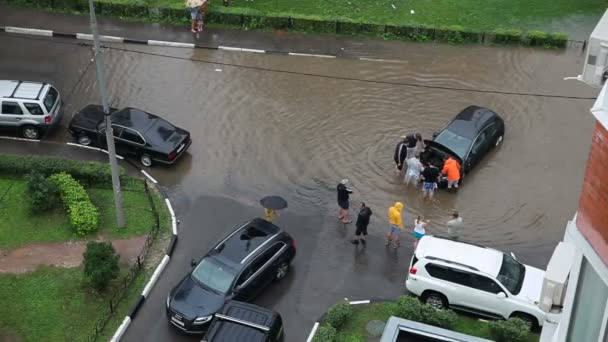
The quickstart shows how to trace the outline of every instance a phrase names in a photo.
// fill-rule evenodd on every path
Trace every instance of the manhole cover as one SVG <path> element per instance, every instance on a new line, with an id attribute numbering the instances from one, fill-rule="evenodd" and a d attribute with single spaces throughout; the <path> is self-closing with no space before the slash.
<path id="1" fill-rule="evenodd" d="M 375 337 L 381 336 L 383 332 L 384 328 L 386 324 L 384 321 L 378 320 L 372 320 L 368 322 L 366 326 L 366 330 L 370 336 Z"/>

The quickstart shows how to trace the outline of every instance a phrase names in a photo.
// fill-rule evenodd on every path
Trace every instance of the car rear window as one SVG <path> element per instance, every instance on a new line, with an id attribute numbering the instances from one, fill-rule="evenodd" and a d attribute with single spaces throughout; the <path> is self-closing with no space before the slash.
<path id="1" fill-rule="evenodd" d="M 471 140 L 460 135 L 448 129 L 444 129 L 437 137 L 435 137 L 433 141 L 438 143 L 446 147 L 458 155 L 463 160 L 468 150 L 471 145 Z"/>
<path id="2" fill-rule="evenodd" d="M 52 87 L 49 87 L 49 90 L 46 95 L 43 102 L 45 107 L 46 108 L 48 112 L 50 112 L 55 104 L 59 96 L 57 90 Z"/>

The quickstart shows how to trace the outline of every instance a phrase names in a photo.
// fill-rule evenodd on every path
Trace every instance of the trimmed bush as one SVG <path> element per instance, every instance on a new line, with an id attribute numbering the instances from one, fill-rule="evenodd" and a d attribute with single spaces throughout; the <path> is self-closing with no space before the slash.
<path id="1" fill-rule="evenodd" d="M 489 327 L 490 333 L 493 339 L 497 342 L 521 342 L 526 341 L 529 333 L 529 328 L 527 324 L 522 320 L 518 318 L 512 318 L 508 320 L 493 321 L 489 323 Z"/>
<path id="2" fill-rule="evenodd" d="M 52 182 L 43 175 L 39 173 L 33 173 L 27 176 L 27 193 L 30 203 L 30 208 L 32 212 L 47 211 L 55 207 L 59 198 L 59 190 L 55 183 Z"/>
<path id="3" fill-rule="evenodd" d="M 71 225 L 75 229 L 78 234 L 83 236 L 97 229 L 99 218 L 99 214 L 96 207 L 92 204 L 88 195 L 83 186 L 70 175 L 66 173 L 58 173 L 50 177 L 51 181 L 56 184 L 59 189 L 64 206 L 67 208 Z"/>
<path id="4" fill-rule="evenodd" d="M 337 23 L 334 21 L 312 18 L 297 17 L 291 19 L 291 26 L 293 29 L 308 32 L 331 33 L 336 33 L 337 27 Z"/>
<path id="5" fill-rule="evenodd" d="M 324 318 L 324 323 L 329 325 L 337 329 L 341 327 L 352 314 L 352 309 L 349 303 L 343 302 L 334 305 L 329 309 Z"/>
<path id="6" fill-rule="evenodd" d="M 526 36 L 523 41 L 526 45 L 535 46 L 540 46 L 544 45 L 547 41 L 548 37 L 548 33 L 547 33 L 543 31 L 530 31 L 528 32 L 527 32 Z"/>
<path id="7" fill-rule="evenodd" d="M 340 34 L 352 34 L 350 35 L 359 34 L 375 34 L 377 35 L 384 34 L 385 30 L 385 25 L 378 24 L 364 23 L 352 21 L 337 21 L 337 27 L 336 32 Z"/>
<path id="8" fill-rule="evenodd" d="M 111 185 L 111 172 L 109 165 L 95 162 L 82 162 L 50 157 L 32 156 L 18 156 L 14 155 L 0 154 L 0 173 L 7 175 L 11 175 L 20 177 L 34 172 L 39 173 L 47 177 L 54 174 L 63 172 L 68 173 L 78 180 L 92 184 L 104 184 Z M 120 168 L 121 174 L 124 174 L 124 169 Z"/>
<path id="9" fill-rule="evenodd" d="M 456 313 L 450 310 L 438 310 L 428 305 L 422 303 L 416 298 L 408 296 L 400 296 L 397 302 L 396 315 L 402 318 L 427 324 L 443 328 L 449 329 L 454 326 L 457 319 Z"/>
<path id="10" fill-rule="evenodd" d="M 337 333 L 336 329 L 331 326 L 327 325 L 324 325 L 319 327 L 312 341 L 313 342 L 334 342 L 336 339 Z"/>
<path id="11" fill-rule="evenodd" d="M 85 277 L 93 286 L 96 290 L 100 291 L 106 288 L 109 283 L 119 275 L 119 267 L 118 263 L 119 257 L 110 242 L 98 242 L 92 241 L 87 244 L 86 250 L 83 256 L 84 272 Z"/>
<path id="12" fill-rule="evenodd" d="M 551 33 L 550 32 L 548 40 L 549 38 L 548 44 L 553 47 L 561 48 L 565 48 L 567 46 L 568 40 L 568 35 L 563 33 L 559 33 L 555 32 L 556 33 Z"/>
<path id="13" fill-rule="evenodd" d="M 522 31 L 515 29 L 497 29 L 492 32 L 493 37 L 492 42 L 500 44 L 511 44 L 520 43 L 522 36 Z"/>
<path id="14" fill-rule="evenodd" d="M 231 13 L 225 13 L 217 11 L 210 11 L 207 16 L 207 22 L 211 23 L 227 25 L 236 26 L 243 26 L 243 15 L 239 14 Z"/>

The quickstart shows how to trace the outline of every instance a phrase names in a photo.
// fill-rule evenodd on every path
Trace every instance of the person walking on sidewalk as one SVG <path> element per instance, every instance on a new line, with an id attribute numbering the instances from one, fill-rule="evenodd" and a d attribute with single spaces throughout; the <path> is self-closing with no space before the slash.
<path id="1" fill-rule="evenodd" d="M 462 216 L 461 218 L 458 211 L 453 211 L 452 216 L 452 217 L 447 223 L 448 236 L 453 239 L 455 240 L 459 239 L 462 229 L 463 223 Z"/>
<path id="2" fill-rule="evenodd" d="M 198 19 L 201 5 L 203 4 L 202 0 L 186 0 L 185 5 L 188 10 L 190 14 L 191 22 L 191 32 L 193 33 L 197 33 L 198 31 Z"/>
<path id="3" fill-rule="evenodd" d="M 199 8 L 198 14 L 197 17 L 197 31 L 199 32 L 203 32 L 204 28 L 204 22 L 206 15 L 208 11 L 208 5 L 210 0 L 204 0 L 202 4 Z"/>
<path id="4" fill-rule="evenodd" d="M 349 220 L 349 196 L 353 191 L 345 186 L 349 183 L 348 179 L 344 179 L 337 185 L 337 200 L 339 208 L 339 213 L 338 218 L 345 224 L 353 222 Z"/>
<path id="5" fill-rule="evenodd" d="M 421 238 L 425 236 L 426 232 L 426 228 L 430 220 L 423 221 L 425 220 L 422 216 L 418 216 L 416 220 L 415 220 L 413 232 L 414 242 L 414 248 L 415 250 Z"/>
<path id="6" fill-rule="evenodd" d="M 395 202 L 395 204 L 389 208 L 388 213 L 389 223 L 389 227 L 386 238 L 386 246 L 392 243 L 394 248 L 398 248 L 400 245 L 400 237 L 402 230 L 406 230 L 403 224 L 402 212 L 404 205 L 400 202 Z"/>
<path id="7" fill-rule="evenodd" d="M 367 228 L 372 214 L 372 210 L 366 206 L 364 202 L 361 202 L 360 208 L 356 223 L 356 227 L 355 236 L 351 243 L 356 245 L 360 243 L 364 245 L 366 244 L 365 236 L 367 235 Z"/>

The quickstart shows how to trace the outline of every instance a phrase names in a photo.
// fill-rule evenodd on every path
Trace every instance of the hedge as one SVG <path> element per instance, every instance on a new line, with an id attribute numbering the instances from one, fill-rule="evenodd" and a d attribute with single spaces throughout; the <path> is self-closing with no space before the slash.
<path id="1" fill-rule="evenodd" d="M 50 180 L 58 186 L 61 196 L 61 198 L 68 212 L 71 225 L 79 235 L 83 236 L 97 229 L 99 220 L 99 214 L 96 207 L 92 203 L 86 191 L 82 185 L 70 175 L 66 173 L 60 173 L 50 176 Z"/>
<path id="2" fill-rule="evenodd" d="M 408 25 L 379 24 L 335 18 L 325 18 L 309 16 L 286 16 L 282 17 L 272 16 L 265 16 L 259 11 L 228 8 L 215 8 L 207 15 L 207 22 L 212 23 L 240 27 L 248 30 L 271 29 L 290 29 L 309 32 L 324 33 L 333 33 L 353 35 L 365 34 L 380 35 L 386 38 L 417 41 L 421 42 L 434 40 L 455 43 L 477 43 L 520 44 L 536 46 L 563 48 L 567 46 L 568 36 L 562 33 L 549 33 L 537 31 L 531 31 L 526 34 L 520 30 L 512 29 L 498 29 L 491 32 L 484 32 L 472 31 L 460 26 L 438 27 L 431 27 L 412 24 Z M 189 21 L 188 12 L 183 8 L 174 8 L 150 7 L 143 2 L 139 4 L 127 4 L 102 1 L 95 2 L 98 13 L 105 16 L 142 19 L 154 22 L 164 21 L 183 25 Z M 18 6 L 50 8 L 63 11 L 80 13 L 88 11 L 87 0 L 0 0 L 0 3 Z"/>
<path id="3" fill-rule="evenodd" d="M 83 182 L 90 184 L 111 184 L 111 171 L 109 165 L 96 162 L 88 162 L 68 160 L 59 158 L 40 156 L 23 156 L 4 154 L 0 154 L 0 174 L 11 175 L 20 177 L 35 172 L 39 173 L 47 177 L 54 174 L 64 172 Z M 120 174 L 124 176 L 124 170 L 120 167 Z"/>

